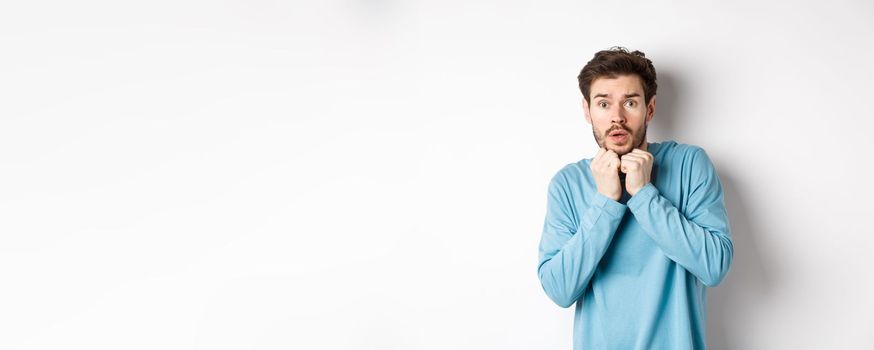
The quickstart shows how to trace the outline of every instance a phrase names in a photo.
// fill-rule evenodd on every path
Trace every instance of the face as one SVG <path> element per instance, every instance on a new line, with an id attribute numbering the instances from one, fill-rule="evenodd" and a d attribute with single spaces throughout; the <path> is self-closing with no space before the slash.
<path id="1" fill-rule="evenodd" d="M 641 79 L 636 75 L 621 75 L 614 78 L 598 78 L 591 83 L 590 92 L 590 104 L 583 100 L 583 105 L 587 121 L 592 125 L 593 134 L 599 146 L 615 152 L 621 156 L 636 148 L 646 149 L 646 128 L 655 111 L 655 96 L 652 97 L 649 104 L 645 104 L 643 85 Z"/>

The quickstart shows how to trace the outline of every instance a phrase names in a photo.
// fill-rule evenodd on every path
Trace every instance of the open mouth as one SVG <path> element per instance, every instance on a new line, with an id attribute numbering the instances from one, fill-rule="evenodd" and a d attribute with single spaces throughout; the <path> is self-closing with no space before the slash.
<path id="1" fill-rule="evenodd" d="M 615 143 L 623 143 L 627 141 L 629 136 L 628 132 L 627 132 L 623 130 L 614 130 L 608 134 L 610 140 Z"/>

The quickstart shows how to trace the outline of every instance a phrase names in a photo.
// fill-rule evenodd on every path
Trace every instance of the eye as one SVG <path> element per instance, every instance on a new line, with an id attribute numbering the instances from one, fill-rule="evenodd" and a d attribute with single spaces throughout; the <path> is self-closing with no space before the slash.
<path id="1" fill-rule="evenodd" d="M 627 100 L 625 104 L 626 104 L 627 107 L 631 107 L 632 108 L 636 106 L 636 101 L 634 100 Z"/>
<path id="2" fill-rule="evenodd" d="M 607 104 L 606 101 L 600 101 L 599 103 L 598 101 L 598 106 L 602 108 L 607 108 Z"/>

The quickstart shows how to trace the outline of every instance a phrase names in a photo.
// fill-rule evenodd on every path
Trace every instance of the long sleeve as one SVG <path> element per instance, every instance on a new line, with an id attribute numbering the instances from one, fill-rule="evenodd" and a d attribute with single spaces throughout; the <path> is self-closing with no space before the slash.
<path id="1" fill-rule="evenodd" d="M 690 190 L 683 213 L 660 193 L 653 184 L 647 184 L 627 202 L 628 207 L 646 234 L 650 236 L 665 254 L 669 258 L 697 277 L 704 285 L 714 286 L 720 283 L 728 271 L 733 257 L 733 245 L 727 216 L 723 201 L 723 190 L 711 161 L 702 149 L 698 148 L 694 150 L 688 174 L 682 176 L 689 176 Z"/>
<path id="2" fill-rule="evenodd" d="M 539 250 L 538 276 L 545 292 L 555 303 L 562 307 L 569 307 L 580 297 L 587 286 L 599 262 L 605 254 L 626 210 L 626 206 L 596 192 L 592 192 L 590 201 L 579 219 L 575 211 L 565 177 L 560 172 L 551 181 L 548 189 L 547 210 Z"/>

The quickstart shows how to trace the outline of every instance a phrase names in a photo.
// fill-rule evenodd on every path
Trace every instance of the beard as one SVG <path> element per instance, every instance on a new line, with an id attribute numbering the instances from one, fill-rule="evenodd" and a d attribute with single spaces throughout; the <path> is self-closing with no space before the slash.
<path id="1" fill-rule="evenodd" d="M 645 123 L 642 128 L 634 132 L 624 126 L 615 125 L 600 133 L 593 127 L 592 129 L 593 135 L 599 147 L 614 151 L 617 155 L 621 156 L 631 152 L 633 149 L 641 147 L 645 141 L 648 123 Z M 629 140 L 621 144 L 607 143 L 607 139 L 610 133 L 619 129 L 626 131 L 631 136 Z"/>

